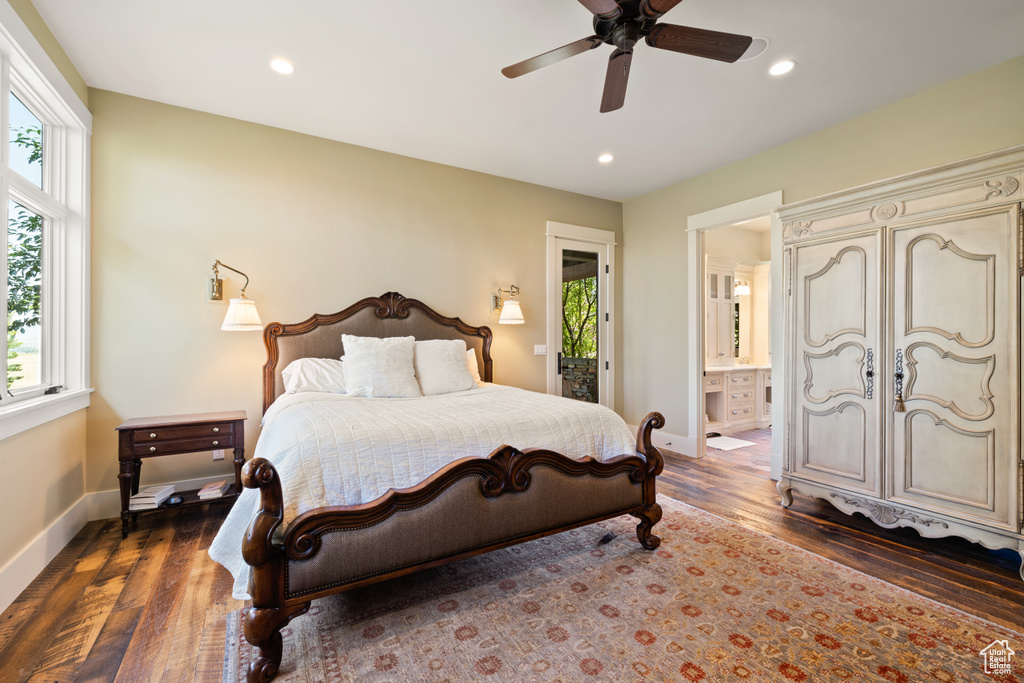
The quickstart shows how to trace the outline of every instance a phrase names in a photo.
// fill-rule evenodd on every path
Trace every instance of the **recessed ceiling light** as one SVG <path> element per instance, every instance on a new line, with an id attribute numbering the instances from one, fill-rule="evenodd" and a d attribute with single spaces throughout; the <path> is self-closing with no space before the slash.
<path id="1" fill-rule="evenodd" d="M 774 76 L 779 76 L 788 73 L 794 69 L 796 65 L 796 62 L 792 60 L 785 60 L 783 61 L 777 62 L 770 67 L 769 73 Z"/>
<path id="2" fill-rule="evenodd" d="M 282 58 L 276 58 L 270 61 L 271 68 L 278 73 L 286 75 L 292 74 L 295 69 L 291 62 Z"/>
<path id="3" fill-rule="evenodd" d="M 765 52 L 770 45 L 770 41 L 767 37 L 755 36 L 747 50 L 743 54 L 737 61 L 747 61 L 756 58 Z"/>
<path id="4" fill-rule="evenodd" d="M 612 162 L 614 160 L 614 156 L 610 154 L 606 153 L 599 156 L 598 159 L 599 162 L 605 164 Z"/>

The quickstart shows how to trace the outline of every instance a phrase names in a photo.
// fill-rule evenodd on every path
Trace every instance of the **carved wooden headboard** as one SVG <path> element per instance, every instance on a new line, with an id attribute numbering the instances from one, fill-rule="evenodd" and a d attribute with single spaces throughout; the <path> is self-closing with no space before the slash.
<path id="1" fill-rule="evenodd" d="M 379 337 L 413 336 L 417 339 L 464 339 L 468 348 L 475 350 L 482 380 L 492 382 L 492 360 L 490 356 L 492 333 L 488 327 L 472 327 L 457 317 L 443 316 L 419 300 L 406 298 L 397 292 L 389 292 L 377 297 L 365 298 L 339 312 L 329 315 L 315 314 L 306 320 L 295 324 L 271 323 L 264 328 L 264 340 L 268 357 L 263 369 L 263 412 L 285 391 L 280 372 L 291 362 L 300 358 L 340 358 L 343 354 L 342 334 Z"/>

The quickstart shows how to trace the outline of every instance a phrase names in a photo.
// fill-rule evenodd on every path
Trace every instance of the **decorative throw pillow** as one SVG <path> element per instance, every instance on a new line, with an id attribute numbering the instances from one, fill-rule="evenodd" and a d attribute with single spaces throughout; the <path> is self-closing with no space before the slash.
<path id="1" fill-rule="evenodd" d="M 415 342 L 414 356 L 416 375 L 422 395 L 437 395 L 476 388 L 477 386 L 468 368 L 466 358 L 467 349 L 464 340 L 426 340 Z"/>
<path id="2" fill-rule="evenodd" d="M 416 379 L 413 361 L 414 351 L 414 337 L 380 338 L 342 335 L 344 350 L 346 391 L 353 396 L 380 398 L 407 398 L 420 396 L 420 389 Z"/>
<path id="3" fill-rule="evenodd" d="M 484 383 L 481 378 L 476 353 L 474 349 L 468 349 L 466 353 L 466 361 L 467 367 L 476 384 L 481 387 Z"/>
<path id="4" fill-rule="evenodd" d="M 302 358 L 291 362 L 282 372 L 286 393 L 313 392 L 346 393 L 346 386 L 342 360 L 326 358 Z"/>

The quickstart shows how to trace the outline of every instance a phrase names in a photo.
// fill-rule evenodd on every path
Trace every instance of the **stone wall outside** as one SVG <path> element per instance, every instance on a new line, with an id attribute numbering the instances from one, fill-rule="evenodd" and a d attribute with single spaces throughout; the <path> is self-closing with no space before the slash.
<path id="1" fill-rule="evenodd" d="M 598 403 L 597 362 L 596 358 L 574 358 L 562 357 L 562 396 L 593 403 Z"/>

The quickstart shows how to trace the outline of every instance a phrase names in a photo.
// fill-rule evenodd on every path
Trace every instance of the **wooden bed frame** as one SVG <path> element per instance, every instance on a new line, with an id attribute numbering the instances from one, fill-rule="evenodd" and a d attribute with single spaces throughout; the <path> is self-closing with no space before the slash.
<path id="1" fill-rule="evenodd" d="M 656 501 L 655 478 L 663 469 L 662 455 L 651 443 L 652 430 L 664 426 L 664 417 L 652 412 L 643 420 L 636 437 L 636 452 L 600 462 L 589 457 L 575 460 L 549 450 L 500 446 L 487 457 L 467 457 L 449 464 L 418 485 L 403 490 L 392 489 L 374 501 L 360 505 L 324 507 L 301 514 L 284 531 L 282 543 L 273 539 L 283 520 L 284 503 L 279 475 L 267 460 L 255 457 L 243 467 L 243 486 L 260 490 L 260 508 L 248 527 L 242 550 L 244 560 L 252 569 L 252 605 L 243 614 L 244 636 L 259 652 L 247 671 L 249 683 L 272 681 L 277 673 L 283 655 L 282 627 L 309 609 L 311 600 L 625 514 L 638 517 L 637 538 L 644 547 L 653 551 L 661 542 L 651 531 L 663 514 Z M 263 334 L 269 357 L 264 368 L 264 412 L 283 390 L 279 371 L 298 357 L 341 357 L 341 332 L 382 337 L 410 334 L 419 338 L 461 338 L 477 352 L 483 380 L 491 381 L 490 330 L 440 315 L 420 301 L 390 291 L 380 297 L 366 298 L 333 315 L 316 315 L 296 325 L 269 324 Z M 413 557 L 409 547 L 436 540 L 427 556 Z M 341 558 L 347 558 L 359 568 L 343 571 Z M 394 553 L 410 555 L 397 561 Z"/>

